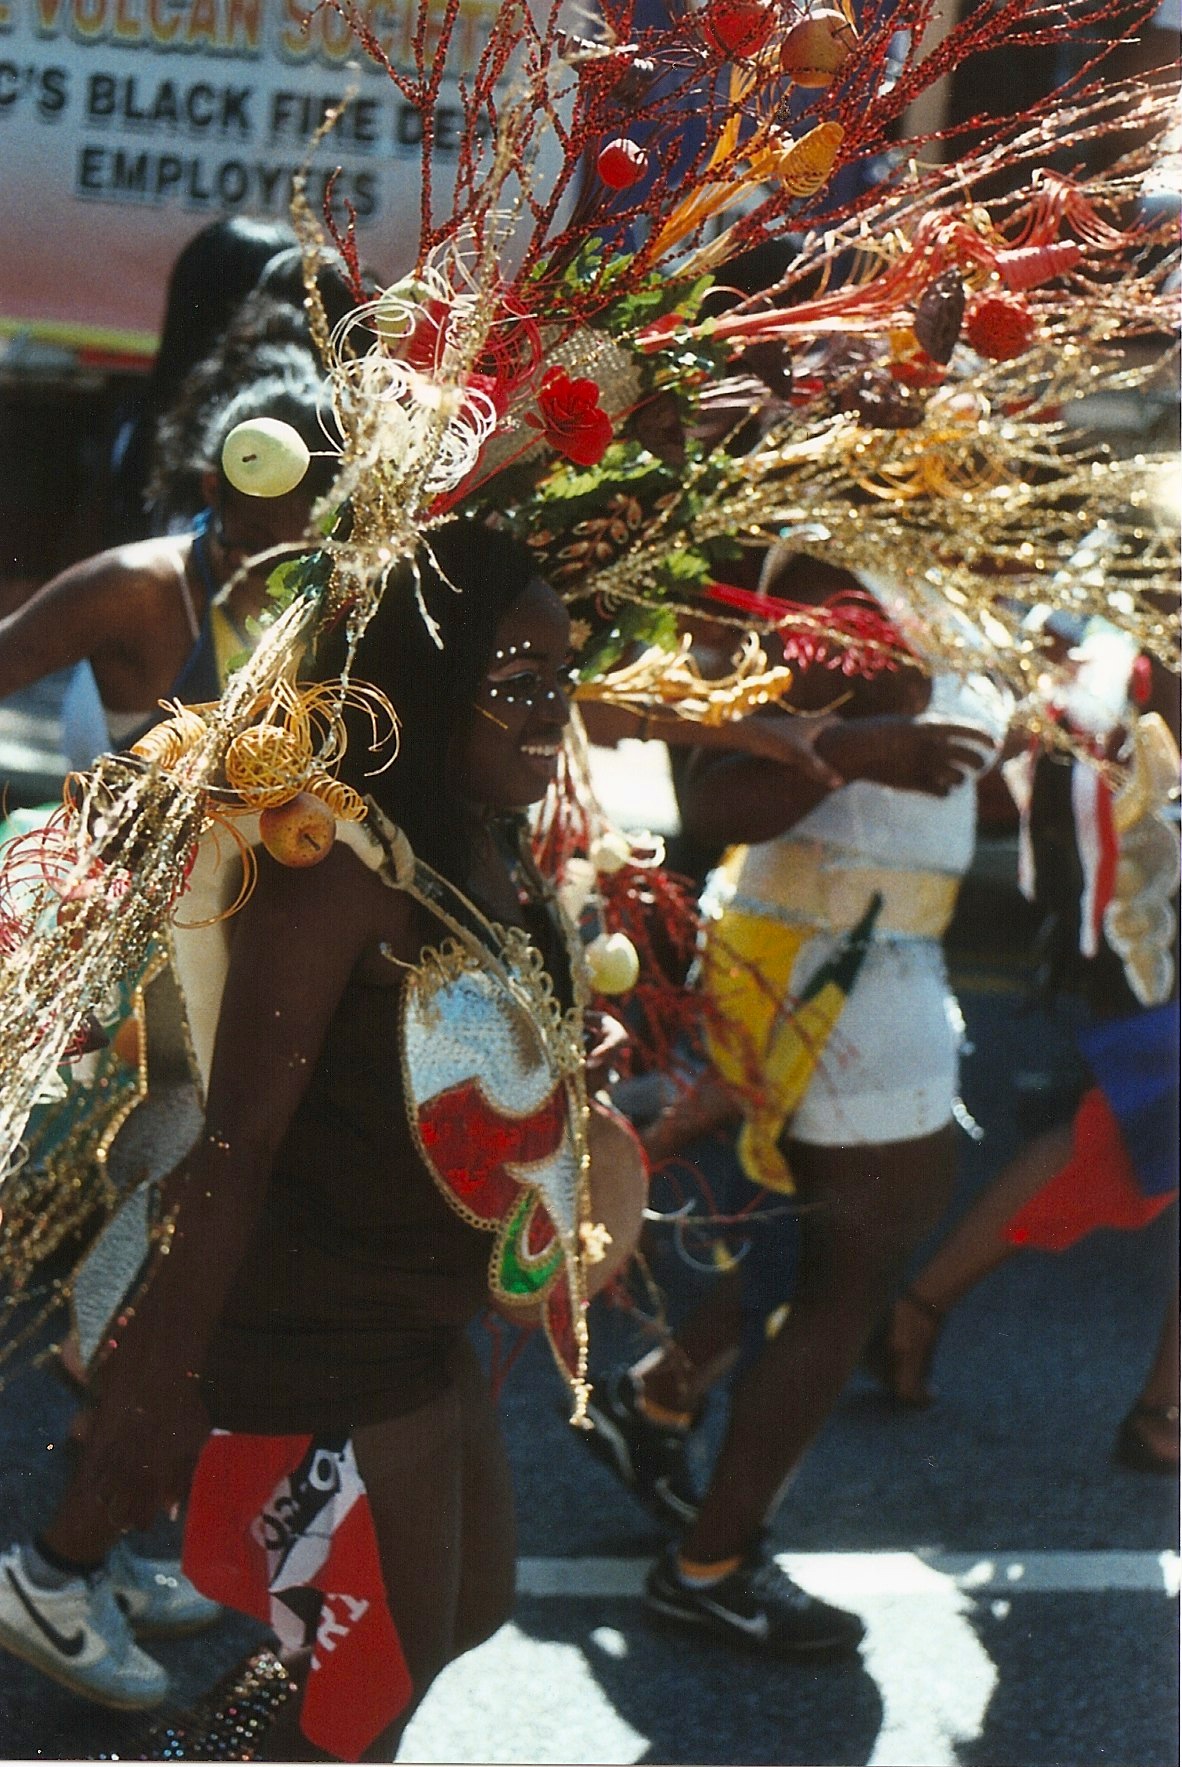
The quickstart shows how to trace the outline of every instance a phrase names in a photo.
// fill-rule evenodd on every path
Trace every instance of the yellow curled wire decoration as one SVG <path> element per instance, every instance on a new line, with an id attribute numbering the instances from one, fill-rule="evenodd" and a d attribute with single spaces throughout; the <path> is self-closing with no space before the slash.
<path id="1" fill-rule="evenodd" d="M 230 742 L 224 764 L 226 786 L 239 797 L 241 809 L 256 811 L 283 804 L 304 790 L 314 791 L 344 820 L 361 820 L 365 810 L 358 792 L 333 780 L 332 772 L 343 758 L 348 740 L 345 712 L 350 708 L 364 712 L 370 724 L 370 752 L 376 754 L 392 743 L 392 753 L 375 774 L 385 770 L 397 754 L 398 718 L 386 694 L 368 684 L 333 681 L 299 687 L 282 678 L 256 708 L 256 720 Z M 206 739 L 210 730 L 205 715 L 216 710 L 215 706 L 176 706 L 174 716 L 147 733 L 131 750 L 137 757 L 169 772 Z"/>
<path id="2" fill-rule="evenodd" d="M 361 822 L 366 816 L 366 806 L 364 800 L 354 788 L 315 768 L 308 776 L 303 789 L 319 798 L 332 812 L 335 818 L 340 821 Z"/>
<path id="3" fill-rule="evenodd" d="M 822 188 L 832 173 L 844 136 L 843 126 L 833 120 L 819 124 L 798 140 L 785 137 L 780 129 L 771 128 L 747 149 L 748 162 L 757 179 L 779 182 L 789 194 L 795 197 L 810 197 Z"/>
<path id="4" fill-rule="evenodd" d="M 237 848 L 242 865 L 242 878 L 237 895 L 229 905 L 215 914 L 198 920 L 184 921 L 174 912 L 171 923 L 182 931 L 198 930 L 216 925 L 233 917 L 245 904 L 254 889 L 258 873 L 258 862 L 254 849 L 223 808 L 207 800 L 209 819 L 219 863 L 221 856 L 218 841 L 222 832 L 229 836 Z"/>
<path id="5" fill-rule="evenodd" d="M 178 701 L 160 700 L 159 704 L 163 709 L 173 711 L 173 716 L 154 726 L 131 746 L 132 754 L 167 771 L 172 770 L 186 754 L 199 745 L 209 733 L 204 713 L 213 709 L 212 705 L 184 705 Z"/>

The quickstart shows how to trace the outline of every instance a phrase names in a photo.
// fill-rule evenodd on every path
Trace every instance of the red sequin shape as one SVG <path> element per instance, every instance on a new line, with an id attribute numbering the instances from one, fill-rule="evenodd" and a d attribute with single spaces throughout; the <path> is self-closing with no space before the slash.
<path id="1" fill-rule="evenodd" d="M 702 15 L 702 32 L 709 44 L 724 55 L 742 58 L 755 55 L 767 43 L 776 22 L 776 12 L 763 0 L 713 0 Z"/>
<path id="2" fill-rule="evenodd" d="M 521 1184 L 505 1169 L 510 1165 L 531 1164 L 553 1156 L 561 1145 L 566 1123 L 565 1095 L 557 1085 L 537 1111 L 523 1118 L 505 1115 L 492 1105 L 475 1081 L 466 1081 L 437 1095 L 419 1109 L 419 1135 L 438 1174 L 462 1204 L 490 1226 L 502 1222 L 521 1195 Z M 535 1235 L 531 1222 L 530 1239 Z"/>
<path id="3" fill-rule="evenodd" d="M 648 166 L 648 156 L 642 148 L 628 138 L 616 138 L 608 143 L 601 151 L 597 160 L 597 171 L 602 182 L 610 188 L 620 190 L 626 189 L 639 182 L 644 176 Z"/>
<path id="4" fill-rule="evenodd" d="M 972 348 L 991 360 L 1004 361 L 1019 357 L 1029 346 L 1036 332 L 1036 320 L 1030 308 L 1018 297 L 1000 293 L 979 294 L 970 302 L 966 313 L 965 335 Z"/>

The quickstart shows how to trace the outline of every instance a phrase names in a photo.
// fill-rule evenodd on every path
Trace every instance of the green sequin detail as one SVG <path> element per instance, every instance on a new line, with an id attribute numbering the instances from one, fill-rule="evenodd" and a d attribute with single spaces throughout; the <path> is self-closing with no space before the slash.
<path id="1" fill-rule="evenodd" d="M 537 1293 L 545 1287 L 562 1262 L 562 1246 L 556 1239 L 550 1251 L 537 1264 L 524 1262 L 518 1255 L 518 1247 L 522 1243 L 526 1222 L 536 1200 L 532 1192 L 523 1199 L 510 1221 L 505 1237 L 500 1273 L 500 1278 L 505 1294 L 515 1296 L 529 1296 Z"/>

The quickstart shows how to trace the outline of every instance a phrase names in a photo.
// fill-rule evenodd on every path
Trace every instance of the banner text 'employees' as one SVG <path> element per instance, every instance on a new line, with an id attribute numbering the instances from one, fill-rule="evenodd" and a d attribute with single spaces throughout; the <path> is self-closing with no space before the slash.
<path id="1" fill-rule="evenodd" d="M 243 209 L 285 216 L 289 211 L 297 165 L 279 165 L 241 159 L 207 160 L 201 156 L 152 152 L 89 142 L 78 151 L 74 192 L 84 199 L 120 203 L 178 204 L 193 209 L 230 211 Z M 380 183 L 371 172 L 344 170 L 334 186 L 334 201 L 350 201 L 359 220 L 374 218 L 380 211 Z M 314 168 L 308 178 L 308 196 L 314 208 L 320 209 L 332 170 Z"/>

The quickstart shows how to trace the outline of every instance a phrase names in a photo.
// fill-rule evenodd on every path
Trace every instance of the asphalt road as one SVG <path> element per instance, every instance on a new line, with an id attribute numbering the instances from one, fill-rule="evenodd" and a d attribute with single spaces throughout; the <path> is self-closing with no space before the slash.
<path id="1" fill-rule="evenodd" d="M 663 1535 L 566 1426 L 562 1391 L 538 1342 L 527 1344 L 502 1392 L 519 1500 L 521 1569 L 517 1615 L 493 1641 L 445 1673 L 412 1723 L 401 1758 L 421 1762 L 550 1762 L 963 1764 L 967 1767 L 1162 1767 L 1177 1760 L 1177 1483 L 1115 1466 L 1112 1440 L 1151 1356 L 1177 1253 L 1174 1211 L 1140 1235 L 1099 1234 L 1062 1258 L 1025 1253 L 988 1281 L 950 1318 L 936 1368 L 940 1402 L 922 1414 L 893 1409 L 866 1378 L 857 1376 L 806 1462 L 776 1522 L 775 1541 L 806 1584 L 860 1611 L 869 1625 L 861 1658 L 844 1665 L 776 1665 L 653 1627 L 638 1592 Z M 963 1136 L 959 1208 L 1065 1095 L 1075 1072 L 1065 1025 L 1027 1010 L 1014 986 L 1013 897 L 974 894 L 956 946 L 970 1039 L 963 1094 L 983 1138 Z M 143 1723 L 80 1701 L 0 1652 L 0 1744 L 7 1759 L 142 1758 Z M 0 1545 L 44 1518 L 60 1478 L 69 1402 L 45 1375 L 30 1373 L 0 1394 Z M 237 1660 L 256 1634 L 236 1621 L 198 1639 L 155 1647 L 173 1674 L 179 1706 L 194 1699 Z M 594 1367 L 631 1353 L 641 1339 L 626 1316 L 606 1309 L 592 1320 Z M 658 1267 L 675 1312 L 707 1280 L 684 1267 L 670 1241 Z M 703 1431 L 702 1465 L 721 1421 L 717 1406 Z"/>

